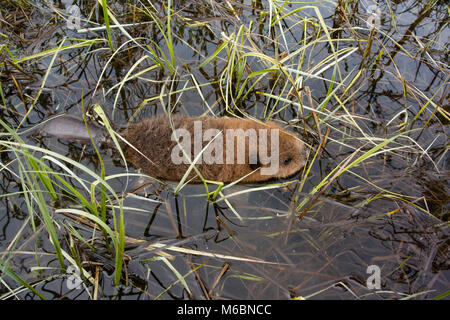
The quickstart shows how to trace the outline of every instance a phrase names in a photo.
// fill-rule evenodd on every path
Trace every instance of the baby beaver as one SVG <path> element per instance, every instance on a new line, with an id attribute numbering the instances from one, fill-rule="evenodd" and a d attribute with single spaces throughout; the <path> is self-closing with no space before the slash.
<path id="1" fill-rule="evenodd" d="M 271 121 L 263 123 L 247 119 L 205 116 L 201 117 L 189 117 L 181 115 L 171 115 L 172 125 L 166 115 L 158 115 L 133 124 L 119 131 L 125 142 L 119 139 L 121 148 L 127 161 L 150 176 L 163 180 L 180 181 L 193 161 L 202 177 L 207 180 L 229 183 L 242 178 L 239 183 L 265 182 L 272 179 L 287 178 L 297 173 L 305 165 L 305 148 L 303 142 L 293 134 L 285 131 L 278 125 Z M 87 133 L 83 122 L 70 116 L 63 116 L 49 121 L 42 130 L 51 135 L 74 141 L 86 142 Z M 91 133 L 98 142 L 104 137 L 102 129 L 92 125 Z M 189 182 L 198 183 L 202 180 L 193 168 L 188 177 Z M 105 140 L 110 147 L 110 140 Z"/>

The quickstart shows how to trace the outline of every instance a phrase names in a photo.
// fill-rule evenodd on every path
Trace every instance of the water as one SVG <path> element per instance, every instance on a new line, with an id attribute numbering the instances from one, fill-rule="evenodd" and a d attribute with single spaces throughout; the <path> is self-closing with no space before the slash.
<path id="1" fill-rule="evenodd" d="M 186 186 L 177 198 L 163 185 L 148 186 L 125 200 L 126 214 L 126 234 L 130 239 L 163 242 L 189 249 L 231 256 L 226 259 L 168 251 L 168 265 L 158 255 L 141 244 L 129 243 L 127 270 L 130 282 L 117 289 L 113 284 L 114 261 L 98 240 L 96 253 L 77 242 L 78 248 L 92 273 L 99 272 L 102 299 L 143 299 L 186 299 L 191 296 L 180 283 L 171 286 L 177 279 L 169 264 L 184 276 L 193 298 L 203 299 L 209 290 L 211 298 L 282 299 L 299 296 L 315 299 L 391 299 L 419 293 L 418 298 L 432 297 L 449 290 L 449 234 L 448 230 L 449 192 L 448 123 L 440 114 L 427 123 L 435 104 L 448 111 L 449 19 L 445 2 L 438 1 L 429 10 L 419 1 L 404 1 L 399 4 L 380 2 L 381 25 L 368 55 L 363 60 L 365 44 L 341 62 L 337 80 L 356 75 L 361 64 L 368 64 L 346 96 L 347 111 L 358 115 L 358 130 L 348 124 L 345 109 L 334 99 L 325 107 L 329 110 L 337 109 L 337 118 L 329 121 L 330 140 L 321 159 L 316 162 L 300 194 L 294 184 L 289 187 L 243 193 L 228 199 L 242 220 L 221 200 L 215 205 L 196 195 L 204 193 L 203 186 Z M 115 126 L 124 125 L 136 115 L 138 119 L 161 113 L 160 93 L 191 88 L 163 100 L 177 111 L 195 116 L 208 110 L 192 81 L 189 71 L 201 86 L 202 96 L 218 117 L 227 113 L 217 80 L 225 65 L 223 58 L 198 70 L 198 65 L 215 51 L 222 36 L 237 32 L 234 15 L 219 5 L 213 8 L 206 2 L 183 1 L 176 4 L 181 16 L 207 20 L 209 27 L 190 27 L 178 17 L 174 19 L 174 41 L 179 76 L 171 80 L 169 71 L 151 70 L 125 83 L 118 94 L 117 87 L 146 52 L 131 42 L 112 58 L 107 44 L 100 42 L 59 52 L 44 83 L 54 53 L 22 62 L 23 73 L 8 65 L 1 68 L 1 84 L 7 106 L 0 109 L 1 119 L 16 128 L 45 83 L 44 87 L 21 129 L 26 142 L 56 151 L 99 172 L 99 162 L 92 147 L 51 138 L 39 139 L 26 130 L 61 112 L 81 115 L 82 96 L 84 108 L 99 102 Z M 27 281 L 44 279 L 35 287 L 48 298 L 88 299 L 86 290 L 67 290 L 67 276 L 54 271 L 58 264 L 46 234 L 39 225 L 39 265 L 51 268 L 36 271 L 35 242 L 28 218 L 28 209 L 21 195 L 17 177 L 10 170 L 2 170 L 0 186 L 8 197 L 1 197 L 0 246 L 2 252 L 8 249 L 20 229 L 25 228 L 14 248 L 23 252 L 9 255 L 11 268 Z M 107 36 L 103 31 L 78 32 L 69 29 L 50 4 L 63 10 L 65 6 L 56 1 L 33 1 L 39 5 L 28 10 L 26 16 L 16 12 L 16 23 L 9 29 L 0 31 L 10 37 L 2 39 L 17 59 L 58 47 L 64 38 L 67 45 Z M 394 133 L 402 126 L 412 126 L 413 131 L 402 142 L 428 151 L 426 156 L 411 148 L 375 156 L 337 178 L 299 222 L 291 212 L 325 176 L 358 147 L 364 147 L 363 133 L 382 138 Z M 350 39 L 335 44 L 336 49 L 358 47 L 353 37 L 368 38 L 369 32 L 366 25 L 368 0 L 346 4 L 351 15 L 333 1 L 318 4 L 327 25 L 343 28 L 331 35 L 333 39 Z M 293 52 L 303 40 L 304 26 L 294 19 L 285 19 L 290 29 L 278 50 L 267 38 L 267 23 L 260 24 L 260 12 L 269 10 L 266 2 L 247 3 L 235 3 L 242 24 L 254 23 L 252 41 L 269 56 L 285 51 Z M 255 91 L 286 95 L 283 83 L 268 79 L 261 82 L 238 106 L 250 114 L 261 117 L 276 103 Z M 325 40 L 323 44 L 312 46 L 305 51 L 302 70 L 309 71 L 332 52 Z M 132 36 L 149 38 L 166 50 L 164 37 L 154 24 L 126 29 Z M 315 107 L 325 99 L 329 83 L 309 77 L 303 84 L 310 87 Z M 131 1 L 116 1 L 110 4 L 127 24 L 145 19 L 141 13 L 129 14 Z M 108 175 L 124 173 L 124 164 L 107 149 L 101 149 Z M 370 264 L 380 267 L 382 293 L 366 288 L 367 268 Z M 84 18 L 102 24 L 101 13 L 88 1 L 76 1 Z M 143 184 L 139 179 L 115 179 L 110 183 L 117 192 L 129 192 Z M 274 118 L 289 120 L 300 116 L 297 108 L 288 106 Z M 115 48 L 129 40 L 121 33 L 113 31 Z M 413 118 L 431 96 L 433 103 L 414 123 Z M 2 163 L 14 165 L 15 154 L 2 152 Z M 415 204 L 431 213 L 399 200 L 402 194 L 411 202 L 425 195 L 427 202 L 419 199 Z M 248 64 L 255 70 L 261 69 L 261 61 L 249 57 Z M 59 224 L 76 224 L 67 216 L 56 216 Z M 310 135 L 303 135 L 304 140 L 317 147 L 319 141 Z M 143 70 L 153 65 L 147 58 L 134 71 Z M 330 80 L 335 69 L 329 68 L 319 76 Z M 227 193 L 242 192 L 255 186 L 238 186 Z M 77 225 L 79 231 L 89 238 L 90 228 Z M 18 293 L 20 298 L 37 299 L 34 293 Z M 57 208 L 73 205 L 67 200 L 63 203 L 50 203 Z M 75 174 L 89 180 L 86 174 L 75 168 Z M 306 35 L 312 36 L 315 30 L 309 24 Z M 313 17 L 315 12 L 309 8 L 302 13 Z M 357 35 L 348 30 L 348 22 L 356 29 Z M 10 286 L 16 287 L 10 278 L 2 277 Z M 83 27 L 97 27 L 94 23 L 83 22 Z M 67 235 L 61 232 L 60 236 L 67 247 Z M 382 48 L 389 53 L 376 58 Z M 303 133 L 301 121 L 296 130 Z M 0 292 L 8 292 L 2 283 Z M 18 84 L 20 92 L 12 79 L 11 73 Z M 4 14 L 6 22 L 13 16 Z M 299 61 L 290 61 L 293 68 Z M 8 57 L 3 50 L 2 61 Z M 70 182 L 82 189 L 72 178 Z M 421 45 L 431 48 L 425 52 Z M 3 13 L 8 5 L 2 4 Z"/>

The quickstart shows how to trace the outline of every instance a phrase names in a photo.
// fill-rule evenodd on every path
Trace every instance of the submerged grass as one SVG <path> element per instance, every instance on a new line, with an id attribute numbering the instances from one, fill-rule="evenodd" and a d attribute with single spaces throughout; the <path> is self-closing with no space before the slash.
<path id="1" fill-rule="evenodd" d="M 318 5 L 305 5 L 293 1 L 241 4 L 234 2 L 194 1 L 199 16 L 191 18 L 192 9 L 188 3 L 138 1 L 130 6 L 114 1 L 100 0 L 84 8 L 91 20 L 95 10 L 102 12 L 104 29 L 84 28 L 87 38 L 67 37 L 28 55 L 12 47 L 11 41 L 0 46 L 0 68 L 6 72 L 0 76 L 0 91 L 3 114 L 0 145 L 2 155 L 12 155 L 12 161 L 2 163 L 1 172 L 13 175 L 21 190 L 4 194 L 1 198 L 16 197 L 24 201 L 35 250 L 34 270 L 45 274 L 25 278 L 15 270 L 14 262 L 26 244 L 18 240 L 0 256 L 0 282 L 6 291 L 1 298 L 23 297 L 23 290 L 28 290 L 41 299 L 47 298 L 38 286 L 50 276 L 59 275 L 67 278 L 66 269 L 71 266 L 78 270 L 88 297 L 106 296 L 99 287 L 99 272 L 108 268 L 114 275 L 114 287 L 127 286 L 137 287 L 149 297 L 159 299 L 180 291 L 183 298 L 198 298 L 200 291 L 207 300 L 226 292 L 227 284 L 236 280 L 265 288 L 280 288 L 285 297 L 310 299 L 342 286 L 352 298 L 364 298 L 367 293 L 355 293 L 347 280 L 334 280 L 303 294 L 307 281 L 290 280 L 290 290 L 277 283 L 261 266 L 275 265 L 284 270 L 285 266 L 274 261 L 271 253 L 262 259 L 244 253 L 240 255 L 206 249 L 192 249 L 198 236 L 183 236 L 177 201 L 177 220 L 172 215 L 171 202 L 159 193 L 166 189 L 172 199 L 198 199 L 214 209 L 217 235 L 225 232 L 238 249 L 250 246 L 233 233 L 233 228 L 249 221 L 262 221 L 275 216 L 247 217 L 243 206 L 232 201 L 242 196 L 294 187 L 289 210 L 278 216 L 286 220 L 285 228 L 268 232 L 263 239 L 283 239 L 284 245 L 304 232 L 298 226 L 322 220 L 316 216 L 327 201 L 340 204 L 352 213 L 381 199 L 389 200 L 389 206 L 376 211 L 366 210 L 375 218 L 397 215 L 412 208 L 414 214 L 424 213 L 432 217 L 433 227 L 448 228 L 448 221 L 443 216 L 433 217 L 426 199 L 400 186 L 390 186 L 373 172 L 394 158 L 403 163 L 402 170 L 405 174 L 417 169 L 419 161 L 438 174 L 447 173 L 448 139 L 438 152 L 433 148 L 435 140 L 421 140 L 431 127 L 439 129 L 445 139 L 450 116 L 444 105 L 449 83 L 448 46 L 437 41 L 446 30 L 442 25 L 431 37 L 419 37 L 410 30 L 402 37 L 381 26 L 371 27 L 360 22 L 367 18 L 355 7 L 359 2 L 323 1 Z M 136 193 L 126 191 L 130 179 L 141 174 L 126 172 L 109 175 L 103 152 L 93 143 L 99 171 L 71 158 L 28 141 L 24 136 L 34 128 L 30 119 L 41 112 L 43 96 L 53 74 L 58 74 L 57 68 L 67 68 L 73 52 L 86 56 L 108 51 L 93 82 L 77 97 L 86 123 L 88 113 L 93 112 L 106 129 L 121 158 L 125 160 L 112 122 L 122 110 L 132 120 L 154 107 L 160 108 L 169 116 L 180 109 L 193 93 L 202 106 L 193 112 L 201 114 L 223 115 L 279 121 L 302 136 L 309 147 L 307 164 L 296 178 L 235 190 L 239 180 L 229 184 L 202 179 L 205 191 L 191 194 L 187 187 L 192 170 L 201 176 L 195 165 L 202 153 L 190 161 L 191 165 L 182 180 L 175 185 L 153 185 L 155 198 L 144 198 L 155 206 L 149 229 L 160 206 L 165 207 L 172 227 L 174 242 L 153 238 L 151 242 L 129 236 L 125 227 L 130 223 L 129 212 L 140 212 L 151 215 L 151 210 L 124 204 Z M 359 101 L 382 78 L 374 76 L 376 72 L 390 77 L 380 82 L 384 86 L 391 80 L 402 90 L 395 100 L 399 106 L 385 106 L 386 118 L 373 111 L 374 100 L 368 99 L 368 106 L 358 105 Z M 399 55 L 433 70 L 438 83 L 434 92 L 411 77 L 398 61 Z M 147 284 L 153 276 L 162 288 L 150 292 L 148 285 L 138 286 L 128 268 L 133 258 L 147 267 Z M 21 87 L 30 66 L 39 63 L 46 65 L 39 90 L 33 94 Z M 248 267 L 248 271 L 189 261 L 190 270 L 181 270 L 178 257 L 201 257 L 221 262 L 234 261 Z M 131 87 L 142 85 L 153 94 L 144 93 L 138 108 L 125 109 Z M 154 273 L 159 267 L 176 277 L 170 284 L 162 285 Z M 397 4 L 386 1 L 392 27 L 398 32 Z M 430 291 L 418 289 L 395 297 L 415 298 L 428 295 Z M 55 264 L 39 258 L 50 243 Z M 338 198 L 342 194 L 357 194 L 356 200 L 349 205 Z M 202 274 L 215 273 L 209 291 L 202 280 Z M 428 13 L 435 0 L 422 5 L 418 20 Z M 319 256 L 323 251 L 315 243 L 321 239 L 306 238 Z M 99 94 L 111 102 L 110 106 L 93 103 Z M 206 41 L 199 44 L 186 36 L 196 32 Z M 335 11 L 333 27 L 326 14 L 331 7 Z M 130 246 L 145 251 L 145 257 L 136 256 Z M 322 238 L 333 234 L 333 226 L 318 235 Z M 444 299 L 449 294 L 434 292 L 433 299 Z M 118 180 L 127 181 L 119 192 L 114 182 Z M 397 269 L 402 270 L 408 262 L 409 258 L 398 263 Z M 24 2 L 8 1 L 10 6 L 20 7 Z M 11 102 L 11 87 L 17 90 L 16 99 Z M 346 187 L 346 180 L 354 178 L 358 183 Z M 55 20 L 61 19 L 56 8 L 52 8 Z M 89 106 L 85 109 L 85 97 L 90 95 Z M 232 218 L 220 213 L 226 210 L 232 213 Z M 386 288 L 385 292 L 395 293 L 395 289 Z"/>

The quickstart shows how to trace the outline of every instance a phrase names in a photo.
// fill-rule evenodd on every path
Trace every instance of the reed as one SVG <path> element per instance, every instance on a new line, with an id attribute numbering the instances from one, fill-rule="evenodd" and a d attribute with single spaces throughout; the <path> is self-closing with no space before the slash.
<path id="1" fill-rule="evenodd" d="M 345 291 L 345 298 L 367 298 L 379 293 L 354 290 L 353 275 L 337 279 L 337 260 L 340 255 L 355 253 L 353 247 L 345 247 L 333 257 L 328 256 L 338 229 L 357 216 L 369 223 L 398 219 L 400 224 L 425 216 L 434 228 L 429 262 L 439 255 L 440 233 L 448 232 L 447 193 L 433 191 L 431 196 L 419 192 L 422 176 L 441 177 L 448 173 L 448 101 L 449 87 L 448 44 L 441 41 L 448 27 L 448 8 L 439 1 L 412 1 L 411 13 L 416 19 L 408 30 L 398 15 L 400 4 L 387 0 L 383 6 L 383 26 L 369 27 L 363 1 L 323 1 L 303 3 L 296 1 L 257 1 L 245 4 L 229 1 L 196 1 L 198 16 L 193 16 L 191 4 L 171 1 L 136 1 L 131 5 L 122 1 L 99 0 L 83 8 L 83 29 L 69 33 L 63 27 L 68 14 L 50 5 L 45 9 L 65 34 L 50 45 L 44 35 L 35 42 L 41 44 L 25 52 L 18 39 L 0 32 L 0 136 L 1 176 L 10 176 L 18 187 L 4 192 L 0 197 L 8 208 L 20 204 L 26 218 L 9 244 L 0 253 L 0 299 L 23 298 L 26 292 L 40 299 L 50 298 L 39 288 L 53 278 L 68 279 L 68 268 L 77 270 L 84 298 L 95 299 L 105 297 L 99 276 L 110 265 L 115 288 L 130 287 L 153 299 L 174 297 L 173 292 L 184 298 L 199 298 L 195 292 L 202 292 L 204 299 L 232 297 L 225 289 L 239 283 L 251 292 L 273 294 L 298 300 L 325 297 L 337 288 Z M 122 116 L 128 122 L 160 111 L 169 117 L 176 112 L 191 112 L 203 115 L 245 117 L 277 121 L 303 138 L 308 147 L 308 163 L 298 175 L 289 179 L 237 189 L 240 179 L 228 184 L 203 179 L 200 187 L 193 192 L 187 176 L 194 172 L 201 176 L 195 165 L 202 153 L 193 159 L 183 178 L 175 184 L 164 183 L 128 168 L 120 145 L 121 139 L 113 123 Z M 95 143 L 83 150 L 91 150 L 90 162 L 76 159 L 59 150 L 48 148 L 29 137 L 40 126 L 39 121 L 58 111 L 46 107 L 45 97 L 58 89 L 58 79 L 68 76 L 67 82 L 86 85 L 75 99 L 68 89 L 67 100 L 73 99 L 87 126 L 88 119 L 96 119 L 105 129 L 124 166 L 119 173 L 113 173 L 110 156 Z M 33 12 L 43 10 L 30 0 L 10 0 L 0 3 L 0 12 L 7 23 L 12 11 L 18 15 L 16 21 L 28 25 Z M 169 224 L 143 241 L 127 228 L 139 214 L 151 218 L 147 229 L 153 228 L 161 207 Z M 411 263 L 403 253 L 394 252 L 384 255 L 397 257 L 383 266 L 393 274 L 402 270 L 401 279 L 407 278 L 406 268 L 425 276 L 424 258 Z M 381 294 L 401 299 L 425 298 L 446 299 L 449 291 L 435 292 L 418 285 L 409 292 L 395 290 L 395 280 Z M 128 269 L 130 259 L 138 259 L 145 270 L 144 280 L 153 285 L 157 270 L 164 270 L 169 283 L 139 287 Z M 269 249 L 259 256 L 258 246 L 239 234 L 243 225 L 262 224 L 268 221 L 274 222 L 275 229 L 254 231 Z M 274 198 L 288 191 L 289 199 L 283 198 L 285 210 L 241 203 L 239 199 L 263 194 Z M 191 200 L 207 209 L 202 231 L 187 223 L 198 208 L 188 206 Z M 318 271 L 298 265 L 298 278 L 286 279 L 286 275 L 296 271 L 289 266 L 304 258 L 312 264 L 319 260 L 324 263 Z M 414 27 L 426 21 L 431 11 L 440 23 L 425 36 L 417 34 Z M 30 274 L 23 274 L 14 262 L 24 256 L 33 257 Z M 345 211 L 347 217 L 337 222 L 326 221 L 338 213 L 326 211 L 330 205 Z M 129 182 L 137 177 L 150 182 L 130 191 Z M 231 252 L 221 242 L 219 234 L 244 253 Z M 211 237 L 208 216 L 212 210 L 217 227 Z M 320 278 L 320 285 L 310 284 L 302 271 Z M 126 105 L 136 92 L 141 94 L 138 107 Z M 198 239 L 214 239 L 214 249 L 199 245 Z M 300 239 L 306 252 L 293 254 Z M 421 80 L 425 68 L 434 78 Z M 187 106 L 194 95 L 196 107 L 191 110 Z M 380 109 L 377 99 L 390 98 Z M 133 205 L 133 200 L 145 202 L 148 206 Z M 89 257 L 96 257 L 98 263 L 88 264 Z M 399 169 L 387 171 L 393 161 Z M 410 70 L 404 65 L 414 65 L 418 70 Z M 403 238 L 397 242 L 407 245 L 408 241 Z M 427 240 L 431 231 L 422 233 Z M 400 218 L 405 211 L 409 219 Z"/>

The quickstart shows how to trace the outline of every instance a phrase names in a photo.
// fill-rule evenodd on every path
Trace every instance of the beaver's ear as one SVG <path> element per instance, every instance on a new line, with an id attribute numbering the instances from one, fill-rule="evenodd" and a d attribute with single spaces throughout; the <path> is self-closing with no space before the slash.
<path id="1" fill-rule="evenodd" d="M 253 153 L 249 155 L 249 165 L 251 169 L 251 170 L 255 170 L 261 167 L 261 163 L 259 161 L 258 155 L 257 153 Z"/>

